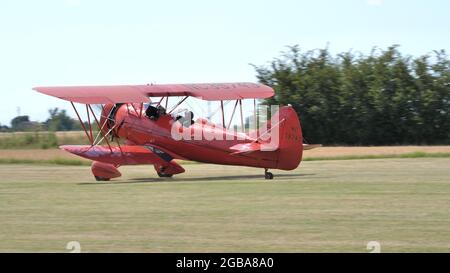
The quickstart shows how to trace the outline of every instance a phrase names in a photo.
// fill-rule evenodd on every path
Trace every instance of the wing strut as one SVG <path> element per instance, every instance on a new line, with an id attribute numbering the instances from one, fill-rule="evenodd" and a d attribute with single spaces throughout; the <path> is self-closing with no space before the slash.
<path id="1" fill-rule="evenodd" d="M 256 98 L 253 99 L 254 105 L 254 124 L 256 131 L 256 136 L 258 139 L 258 134 L 259 134 L 258 130 L 257 117 L 258 119 L 257 114 L 256 99 Z"/>
<path id="2" fill-rule="evenodd" d="M 105 119 L 105 121 L 101 127 L 100 124 L 97 118 L 90 105 L 88 105 L 88 107 L 94 118 L 97 125 L 99 129 L 99 133 L 95 139 L 96 141 L 100 134 L 101 134 L 106 141 L 111 152 L 112 154 L 113 152 L 109 142 L 105 136 L 103 134 L 103 128 L 108 120 L 108 118 Z M 93 141 L 91 148 L 92 147 L 95 145 Z"/>
<path id="3" fill-rule="evenodd" d="M 80 116 L 78 111 L 74 103 L 71 100 L 71 104 L 83 129 L 87 137 L 91 144 L 91 147 L 97 145 L 103 141 L 104 138 L 106 141 L 110 151 L 113 152 L 113 151 L 109 142 L 107 138 L 108 134 L 113 131 L 112 130 L 116 128 L 116 124 L 105 134 L 103 133 L 103 129 L 106 124 L 108 120 L 108 117 L 106 117 L 105 121 L 101 127 L 100 124 L 90 104 L 86 104 L 86 110 L 88 126 L 90 126 L 87 128 Z M 91 113 L 99 129 L 99 132 L 95 139 L 94 139 L 93 135 L 93 131 L 91 121 Z M 102 138 L 97 142 L 97 140 L 101 134 Z M 103 110 L 103 106 L 102 104 L 102 108 Z"/>
<path id="4" fill-rule="evenodd" d="M 160 106 L 165 97 L 161 97 L 160 101 L 157 103 L 157 106 Z M 167 109 L 166 107 L 165 109 Z"/>
<path id="5" fill-rule="evenodd" d="M 91 136 L 88 132 L 87 129 L 84 124 L 75 106 L 73 102 L 71 102 L 71 104 L 73 108 L 74 109 L 80 123 L 87 137 L 93 146 L 93 142 L 94 144 L 92 137 L 91 139 L 92 131 L 91 129 Z"/>
<path id="6" fill-rule="evenodd" d="M 185 96 L 184 98 L 175 105 L 169 113 L 170 114 L 180 105 L 190 96 Z"/>
<path id="7" fill-rule="evenodd" d="M 236 100 L 235 106 L 234 106 L 232 114 L 227 128 L 228 130 L 230 127 L 234 116 L 239 100 Z"/>
<path id="8" fill-rule="evenodd" d="M 133 103 L 130 103 L 130 104 L 135 112 L 136 117 L 138 113 Z M 127 103 L 127 105 L 128 105 L 128 104 Z M 142 108 L 141 109 L 142 111 Z"/>
<path id="9" fill-rule="evenodd" d="M 90 118 L 90 112 L 89 114 L 88 104 L 84 105 L 86 106 L 86 111 L 88 122 L 90 135 L 90 139 L 93 140 L 93 133 L 92 126 Z"/>
<path id="10" fill-rule="evenodd" d="M 244 133 L 245 131 L 243 117 L 243 110 L 242 105 L 242 101 L 240 98 L 239 103 L 240 107 L 240 111 L 241 127 L 241 132 Z"/>
<path id="11" fill-rule="evenodd" d="M 222 119 L 222 124 L 223 128 L 226 128 L 225 122 L 225 118 L 224 109 L 223 100 L 220 101 L 221 105 L 221 109 Z"/>

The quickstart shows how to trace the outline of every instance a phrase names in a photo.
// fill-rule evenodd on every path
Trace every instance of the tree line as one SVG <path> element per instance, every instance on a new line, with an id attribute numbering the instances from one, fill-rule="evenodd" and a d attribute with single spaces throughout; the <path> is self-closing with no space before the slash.
<path id="1" fill-rule="evenodd" d="M 450 61 L 445 51 L 441 50 L 419 57 L 405 56 L 401 54 L 398 46 L 394 45 L 384 50 L 375 48 L 367 55 L 349 51 L 333 56 L 327 48 L 307 51 L 302 51 L 299 46 L 293 46 L 265 66 L 254 66 L 259 81 L 274 88 L 276 95 L 266 100 L 267 104 L 293 105 L 301 120 L 305 140 L 311 143 L 358 145 L 432 144 L 450 144 L 450 116 L 449 112 L 450 100 Z"/>
<path id="2" fill-rule="evenodd" d="M 82 127 L 78 121 L 68 116 L 66 110 L 62 110 L 58 108 L 53 108 L 48 110 L 49 114 L 49 117 L 46 121 L 42 122 L 31 121 L 29 115 L 23 115 L 17 116 L 11 120 L 11 127 L 5 126 L 6 125 L 0 126 L 0 132 L 8 132 L 27 131 L 31 132 L 40 131 L 77 131 L 82 130 Z"/>

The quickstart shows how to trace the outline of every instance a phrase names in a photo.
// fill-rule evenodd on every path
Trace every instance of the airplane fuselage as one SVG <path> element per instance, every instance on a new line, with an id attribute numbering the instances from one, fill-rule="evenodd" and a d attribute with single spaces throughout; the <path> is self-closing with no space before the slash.
<path id="1" fill-rule="evenodd" d="M 236 154 L 229 148 L 239 144 L 243 144 L 255 142 L 257 138 L 241 133 L 228 130 L 222 127 L 204 122 L 197 122 L 186 128 L 182 126 L 175 126 L 177 122 L 174 117 L 168 114 L 160 116 L 156 121 L 149 119 L 139 105 L 124 104 L 115 112 L 114 119 L 116 126 L 114 130 L 115 135 L 132 145 L 153 146 L 169 151 L 177 158 L 207 163 L 230 165 L 238 165 L 264 168 L 289 170 L 294 169 L 299 165 L 302 157 L 302 137 L 300 125 L 296 113 L 289 105 L 283 110 L 287 116 L 287 124 L 281 128 L 280 133 L 279 149 L 272 151 L 255 151 Z M 177 128 L 179 134 L 191 137 L 179 140 L 173 137 L 173 128 Z M 106 105 L 102 117 L 106 115 L 114 105 Z"/>

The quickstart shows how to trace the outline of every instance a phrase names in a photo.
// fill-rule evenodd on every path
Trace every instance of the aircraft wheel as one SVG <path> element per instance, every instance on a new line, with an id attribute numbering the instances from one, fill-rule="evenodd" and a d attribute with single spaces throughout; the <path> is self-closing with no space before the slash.
<path id="1" fill-rule="evenodd" d="M 109 181 L 110 179 L 111 178 L 107 178 L 96 176 L 95 175 L 95 180 L 98 181 Z"/>
<path id="2" fill-rule="evenodd" d="M 268 180 L 272 180 L 274 176 L 273 175 L 271 172 L 265 172 L 265 179 Z"/>
<path id="3" fill-rule="evenodd" d="M 157 172 L 158 176 L 161 177 L 166 178 L 170 178 L 174 175 L 172 174 L 168 174 Z"/>

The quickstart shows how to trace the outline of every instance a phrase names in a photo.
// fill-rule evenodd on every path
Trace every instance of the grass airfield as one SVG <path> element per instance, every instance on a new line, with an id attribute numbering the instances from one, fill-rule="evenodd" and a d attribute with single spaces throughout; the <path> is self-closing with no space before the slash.
<path id="1" fill-rule="evenodd" d="M 381 245 L 381 252 L 450 252 L 450 158 L 415 158 L 409 159 L 332 160 L 303 162 L 300 168 L 292 172 L 274 171 L 275 180 L 264 180 L 262 169 L 200 164 L 185 164 L 186 172 L 171 179 L 158 179 L 152 166 L 132 166 L 119 168 L 124 176 L 111 182 L 94 182 L 89 166 L 29 165 L 0 165 L 0 252 L 69 252 L 65 245 L 70 241 L 80 241 L 82 252 L 368 252 L 366 246 L 369 241 L 378 241 Z"/>

